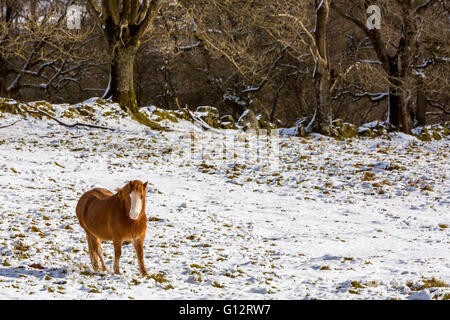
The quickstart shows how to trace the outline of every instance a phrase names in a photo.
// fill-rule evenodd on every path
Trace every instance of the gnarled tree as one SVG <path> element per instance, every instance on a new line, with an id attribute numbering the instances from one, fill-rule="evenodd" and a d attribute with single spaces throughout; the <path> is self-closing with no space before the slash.
<path id="1" fill-rule="evenodd" d="M 336 0 L 331 3 L 332 9 L 345 19 L 351 22 L 361 30 L 371 42 L 375 54 L 378 60 L 374 62 L 381 67 L 382 75 L 388 87 L 389 97 L 389 113 L 388 120 L 399 131 L 409 133 L 412 127 L 413 121 L 409 107 L 412 89 L 410 84 L 412 76 L 416 73 L 422 73 L 427 66 L 431 66 L 436 59 L 425 56 L 429 54 L 424 49 L 424 37 L 427 33 L 427 29 L 437 22 L 430 12 L 438 12 L 446 10 L 444 4 L 437 0 L 400 0 L 381 2 L 376 2 L 384 13 L 381 29 L 372 29 L 367 26 L 365 18 L 366 8 L 370 3 L 363 0 L 340 1 Z M 420 79 L 417 83 L 419 96 L 423 94 L 423 83 Z M 417 100 L 420 105 L 424 105 L 425 96 Z M 436 41 L 432 46 L 437 47 L 444 41 Z M 419 111 L 423 118 L 424 109 Z M 418 119 L 419 123 L 425 119 Z"/>
<path id="2" fill-rule="evenodd" d="M 133 79 L 133 70 L 136 54 L 140 46 L 140 42 L 142 38 L 149 30 L 155 17 L 160 9 L 163 2 L 162 0 L 89 0 L 90 5 L 101 24 L 106 38 L 108 42 L 112 60 L 111 65 L 109 85 L 104 95 L 104 98 L 112 98 L 113 101 L 119 103 L 124 110 L 131 114 L 138 114 L 138 108 Z"/>
<path id="3" fill-rule="evenodd" d="M 300 41 L 296 44 L 307 47 L 315 65 L 313 75 L 316 88 L 317 109 L 317 128 L 320 133 L 327 135 L 333 135 L 332 124 L 332 117 L 333 115 L 331 101 L 331 93 L 333 89 L 335 81 L 332 71 L 328 52 L 327 29 L 330 13 L 330 0 L 324 0 L 320 1 L 316 0 L 311 4 L 315 4 L 313 26 L 308 28 L 303 20 L 307 20 L 301 13 L 306 11 L 305 8 L 298 4 L 294 4 L 290 1 L 284 1 L 276 2 L 275 8 L 281 11 L 280 17 L 285 17 L 290 19 L 280 24 L 284 31 L 294 27 L 298 31 L 296 36 Z M 279 32 L 280 36 L 284 32 Z"/>

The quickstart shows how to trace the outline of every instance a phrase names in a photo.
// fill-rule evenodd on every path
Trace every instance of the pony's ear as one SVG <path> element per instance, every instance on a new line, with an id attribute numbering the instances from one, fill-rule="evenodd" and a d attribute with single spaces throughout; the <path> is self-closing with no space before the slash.
<path id="1" fill-rule="evenodd" d="M 144 190 L 147 190 L 148 182 L 149 181 L 146 182 L 143 184 Z"/>

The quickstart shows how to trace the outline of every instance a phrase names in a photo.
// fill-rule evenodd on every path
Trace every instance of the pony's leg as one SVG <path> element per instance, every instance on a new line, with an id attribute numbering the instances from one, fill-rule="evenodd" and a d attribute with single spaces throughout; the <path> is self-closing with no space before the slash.
<path id="1" fill-rule="evenodd" d="M 148 275 L 147 270 L 145 266 L 143 252 L 143 246 L 144 238 L 139 238 L 141 239 L 135 239 L 134 238 L 133 243 L 137 257 L 138 260 L 140 273 L 143 275 Z"/>
<path id="2" fill-rule="evenodd" d="M 104 271 L 108 272 L 109 270 L 105 262 L 103 252 L 101 245 L 101 241 L 97 238 L 94 242 L 94 248 L 101 265 L 101 270 Z"/>
<path id="3" fill-rule="evenodd" d="M 119 274 L 120 274 L 119 261 L 120 261 L 122 242 L 123 242 L 122 239 L 113 239 L 114 251 L 115 255 L 114 268 L 114 273 Z"/>
<path id="4" fill-rule="evenodd" d="M 99 262 L 96 248 L 95 247 L 96 238 L 92 235 L 89 233 L 87 233 L 87 237 L 88 247 L 90 257 L 92 266 L 94 271 L 98 271 L 99 269 Z"/>

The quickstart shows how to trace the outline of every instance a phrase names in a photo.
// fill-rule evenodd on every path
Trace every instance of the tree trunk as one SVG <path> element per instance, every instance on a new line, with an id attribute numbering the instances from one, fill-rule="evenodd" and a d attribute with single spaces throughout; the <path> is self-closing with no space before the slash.
<path id="1" fill-rule="evenodd" d="M 390 124 L 394 126 L 397 132 L 399 130 L 401 125 L 400 121 L 401 115 L 400 117 L 401 103 L 401 97 L 398 92 L 398 88 L 397 88 L 390 86 L 389 89 L 389 107 L 388 105 L 389 111 L 388 109 L 389 116 L 387 120 Z"/>
<path id="2" fill-rule="evenodd" d="M 401 117 L 401 125 L 402 123 L 401 131 L 405 133 L 410 134 L 411 133 L 411 129 L 412 123 L 410 113 L 408 107 L 408 102 L 405 96 L 402 100 L 401 107 L 401 113 L 400 111 Z"/>
<path id="3" fill-rule="evenodd" d="M 426 100 L 424 92 L 424 85 L 423 81 L 422 76 L 418 75 L 417 78 L 417 92 L 416 109 L 415 116 L 417 123 L 418 126 L 424 126 L 426 123 L 425 112 L 426 104 Z"/>
<path id="4" fill-rule="evenodd" d="M 137 51 L 139 47 L 139 43 L 135 43 L 125 46 L 115 43 L 113 46 L 113 56 L 111 64 L 109 86 L 107 91 L 104 96 L 106 98 L 112 98 L 113 102 L 119 103 L 122 109 L 130 114 L 136 114 L 139 110 L 137 103 L 134 85 L 134 64 Z"/>
<path id="5" fill-rule="evenodd" d="M 316 81 L 317 85 L 318 103 L 317 122 L 319 133 L 329 136 L 333 135 L 332 124 L 331 86 L 331 73 L 328 56 L 327 47 L 327 29 L 329 14 L 329 1 L 321 1 L 319 5 L 316 0 L 317 9 L 316 24 L 316 28 L 314 36 L 318 54 L 317 60 Z"/>
<path id="6" fill-rule="evenodd" d="M 330 89 L 331 91 L 331 85 L 330 80 L 327 73 L 320 73 L 318 76 L 318 106 L 317 119 L 318 131 L 322 134 L 329 136 L 333 135 L 332 124 L 332 111 Z"/>
<path id="7" fill-rule="evenodd" d="M 395 131 L 401 131 L 405 133 L 410 133 L 412 123 L 410 114 L 408 110 L 407 100 L 405 96 L 400 92 L 400 87 L 401 83 L 398 79 L 394 79 L 390 78 L 389 81 L 390 85 L 389 90 L 389 115 L 388 122 L 395 127 Z"/>
<path id="8" fill-rule="evenodd" d="M 8 74 L 7 71 L 6 62 L 0 56 L 0 97 L 6 97 L 7 91 L 6 92 L 7 74 Z"/>

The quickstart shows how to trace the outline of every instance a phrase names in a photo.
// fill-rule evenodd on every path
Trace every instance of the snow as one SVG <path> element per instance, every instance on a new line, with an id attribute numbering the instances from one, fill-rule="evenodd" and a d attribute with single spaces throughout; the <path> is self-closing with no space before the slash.
<path id="1" fill-rule="evenodd" d="M 371 122 L 364 124 L 363 123 L 363 127 L 368 128 L 376 128 L 379 124 L 380 122 L 377 120 Z"/>
<path id="2" fill-rule="evenodd" d="M 367 59 L 359 59 L 358 61 L 362 63 L 377 64 L 381 65 L 382 63 L 379 61 Z"/>
<path id="3" fill-rule="evenodd" d="M 109 76 L 108 85 L 104 92 L 103 97 L 102 95 L 102 99 L 107 99 L 112 97 L 108 96 L 109 94 L 110 96 L 110 90 L 112 85 L 112 81 L 111 70 L 109 72 Z"/>
<path id="4" fill-rule="evenodd" d="M 242 119 L 244 119 L 248 114 L 250 110 L 248 109 L 246 109 L 242 114 L 238 120 L 237 123 L 240 123 Z"/>
<path id="5" fill-rule="evenodd" d="M 239 99 L 241 98 L 235 95 L 231 95 L 225 94 L 223 96 L 223 100 L 227 100 L 232 101 L 242 106 L 246 106 L 247 104 L 248 103 Z"/>
<path id="6" fill-rule="evenodd" d="M 298 127 L 293 127 L 289 128 L 280 128 L 279 130 L 279 134 L 282 136 L 296 136 L 298 132 Z"/>
<path id="7" fill-rule="evenodd" d="M 317 116 L 318 108 L 316 107 L 314 114 L 311 120 L 307 126 L 306 126 L 305 130 L 306 132 L 310 132 L 312 129 L 312 127 L 315 122 L 316 116 Z"/>
<path id="8" fill-rule="evenodd" d="M 366 127 L 363 126 L 358 128 L 358 133 L 369 131 L 370 129 Z"/>
<path id="9" fill-rule="evenodd" d="M 423 291 L 415 292 L 414 292 L 407 297 L 408 300 L 430 300 L 431 298 L 430 294 L 429 294 L 428 290 L 421 290 Z"/>
<path id="10" fill-rule="evenodd" d="M 182 152 L 201 137 L 201 129 L 182 119 L 177 123 L 163 122 L 175 129 L 171 132 L 153 131 L 133 121 L 115 104 L 99 104 L 95 98 L 77 105 L 94 109 L 92 117 L 65 118 L 64 113 L 70 105 L 53 105 L 55 115 L 66 122 L 91 122 L 118 129 L 112 132 L 98 129 L 66 128 L 49 119 L 28 118 L 0 131 L 0 299 L 331 299 L 439 299 L 450 292 L 450 288 L 430 288 L 416 292 L 406 285 L 434 277 L 450 285 L 449 218 L 450 211 L 449 164 L 450 149 L 448 137 L 439 141 L 423 142 L 404 134 L 393 134 L 390 141 L 381 138 L 338 141 L 317 134 L 307 139 L 288 136 L 279 136 L 278 170 L 264 159 L 245 158 L 209 161 L 208 153 L 220 150 L 224 138 L 212 132 L 201 155 Z M 144 248 L 146 265 L 152 278 L 138 276 L 138 266 L 131 244 L 123 247 L 121 261 L 122 275 L 92 272 L 84 233 L 77 221 L 74 208 L 82 193 L 94 187 L 102 187 L 113 190 L 132 178 L 149 182 L 146 207 L 149 220 Z M 112 243 L 103 243 L 105 259 L 111 270 L 114 255 Z M 252 135 L 248 135 L 229 151 L 239 153 L 246 144 L 252 148 Z M 0 114 L 0 125 L 19 119 L 18 115 Z M 158 282 L 157 275 L 162 275 L 166 282 Z M 364 288 L 355 288 L 354 282 L 360 283 Z"/>
<path id="11" fill-rule="evenodd" d="M 199 47 L 201 45 L 201 41 L 197 41 L 197 42 L 189 46 L 182 46 L 178 49 L 183 50 L 190 50 L 194 48 Z"/>

